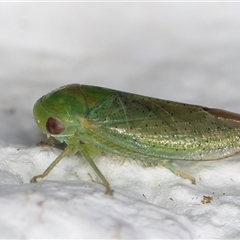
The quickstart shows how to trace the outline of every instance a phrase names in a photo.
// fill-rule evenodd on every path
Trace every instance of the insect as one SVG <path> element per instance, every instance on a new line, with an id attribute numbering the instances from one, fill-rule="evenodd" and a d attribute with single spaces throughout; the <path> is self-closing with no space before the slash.
<path id="1" fill-rule="evenodd" d="M 179 170 L 172 164 L 170 160 L 215 160 L 228 157 L 240 151 L 240 115 L 222 110 L 158 99 L 110 89 L 85 85 L 73 84 L 61 87 L 40 98 L 35 104 L 33 111 L 36 122 L 41 131 L 61 142 L 65 142 L 67 146 L 64 150 L 43 173 L 32 178 L 30 182 L 35 182 L 39 178 L 44 178 L 55 166 L 65 156 L 79 152 L 84 156 L 106 187 L 106 193 L 112 195 L 112 190 L 109 183 L 91 158 L 102 151 L 113 153 L 125 157 L 142 161 L 151 164 L 164 166 L 174 173 L 195 183 L 195 178 Z"/>

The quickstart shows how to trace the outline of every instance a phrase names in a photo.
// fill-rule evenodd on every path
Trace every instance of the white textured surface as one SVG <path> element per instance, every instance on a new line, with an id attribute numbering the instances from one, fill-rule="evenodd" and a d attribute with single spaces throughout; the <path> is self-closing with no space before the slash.
<path id="1" fill-rule="evenodd" d="M 79 155 L 65 158 L 46 179 L 30 185 L 29 180 L 33 175 L 41 173 L 62 151 L 48 146 L 36 147 L 36 143 L 45 139 L 36 126 L 32 114 L 32 106 L 39 97 L 60 86 L 74 82 L 107 87 L 167 99 L 227 109 L 233 111 L 240 112 L 240 79 L 240 19 L 239 4 L 214 3 L 150 3 L 27 3 L 0 3 L 0 163 L 0 238 L 170 238 L 240 238 L 240 180 L 239 171 L 240 167 L 239 154 L 227 160 L 208 162 L 177 162 L 178 167 L 197 178 L 197 185 L 191 185 L 189 181 L 179 178 L 166 169 L 159 167 L 149 167 L 145 168 L 133 161 L 123 161 L 120 157 L 104 155 L 98 157 L 95 161 L 115 190 L 113 198 L 105 195 L 103 187 L 86 161 Z M 204 196 L 214 197 L 210 204 L 200 203 Z"/>

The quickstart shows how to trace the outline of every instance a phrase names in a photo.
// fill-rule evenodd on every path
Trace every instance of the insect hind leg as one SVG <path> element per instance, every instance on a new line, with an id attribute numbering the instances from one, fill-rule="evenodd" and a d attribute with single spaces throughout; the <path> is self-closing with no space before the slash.
<path id="1" fill-rule="evenodd" d="M 164 167 L 168 169 L 174 173 L 174 174 L 183 178 L 186 179 L 190 180 L 192 184 L 196 184 L 196 182 L 195 178 L 188 174 L 175 167 L 171 162 L 170 160 L 159 160 L 161 161 L 157 160 L 159 161 L 148 163 L 149 162 L 145 162 L 145 164 L 150 165 L 155 165 L 153 166 L 159 165 Z"/>
<path id="2" fill-rule="evenodd" d="M 161 165 L 166 168 L 170 170 L 175 174 L 185 179 L 189 179 L 190 180 L 192 184 L 196 184 L 196 182 L 195 178 L 188 174 L 175 167 L 169 160 L 163 160 Z"/>

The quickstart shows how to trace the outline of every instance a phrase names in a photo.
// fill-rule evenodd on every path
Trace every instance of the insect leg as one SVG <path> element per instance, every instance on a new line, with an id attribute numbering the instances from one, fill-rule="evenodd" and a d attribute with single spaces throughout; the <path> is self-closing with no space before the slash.
<path id="1" fill-rule="evenodd" d="M 185 179 L 189 179 L 192 183 L 193 184 L 197 183 L 196 182 L 195 178 L 189 175 L 177 168 L 173 165 L 172 164 L 169 160 L 165 160 L 161 165 L 170 170 L 175 174 Z"/>
<path id="2" fill-rule="evenodd" d="M 51 170 L 66 156 L 73 153 L 72 149 L 69 145 L 68 147 L 66 147 L 64 151 L 53 161 L 50 165 L 42 174 L 34 176 L 30 181 L 32 183 L 37 182 L 38 177 L 39 178 L 43 178 L 48 175 Z"/>
<path id="3" fill-rule="evenodd" d="M 80 151 L 84 156 L 87 160 L 96 173 L 102 181 L 105 187 L 106 187 L 106 191 L 105 193 L 109 195 L 113 195 L 113 191 L 110 187 L 110 184 L 109 183 L 99 169 L 96 165 L 86 149 L 85 150 L 84 145 L 85 144 L 81 145 L 81 147 Z"/>

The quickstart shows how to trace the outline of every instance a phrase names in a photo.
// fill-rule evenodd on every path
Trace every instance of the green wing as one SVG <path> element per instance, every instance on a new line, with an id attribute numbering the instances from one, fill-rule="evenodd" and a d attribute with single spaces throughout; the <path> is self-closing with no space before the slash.
<path id="1" fill-rule="evenodd" d="M 89 143 L 99 147 L 104 150 L 133 158 L 139 158 L 143 160 L 160 158 L 169 159 L 202 160 L 206 160 L 223 158 L 233 154 L 239 151 L 239 125 L 240 115 L 230 113 L 222 110 L 210 109 L 195 105 L 191 105 L 145 97 L 138 95 L 121 92 L 115 92 L 89 111 L 88 119 L 90 126 L 87 130 L 89 136 L 87 140 Z"/>

